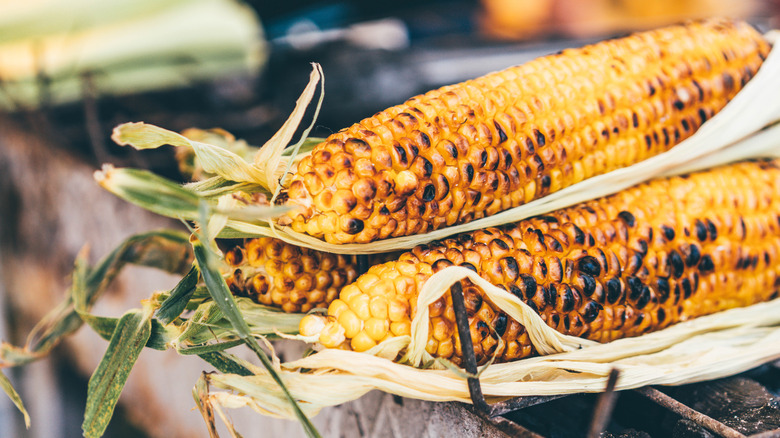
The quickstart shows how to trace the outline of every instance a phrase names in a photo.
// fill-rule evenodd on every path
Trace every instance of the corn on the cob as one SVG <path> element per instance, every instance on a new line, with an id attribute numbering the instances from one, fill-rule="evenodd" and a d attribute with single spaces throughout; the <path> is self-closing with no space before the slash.
<path id="1" fill-rule="evenodd" d="M 410 323 L 416 311 L 416 297 L 424 282 L 435 272 L 450 265 L 467 266 L 492 283 L 518 296 L 540 314 L 545 323 L 561 332 L 602 342 L 644 334 L 690 318 L 776 298 L 780 284 L 780 160 L 739 163 L 681 177 L 655 180 L 604 198 L 502 227 L 482 230 L 423 246 L 403 254 L 399 260 L 375 266 L 341 291 L 339 298 L 329 305 L 327 325 L 320 317 L 308 316 L 301 323 L 301 334 L 318 334 L 322 345 L 363 351 L 390 337 L 410 334 Z M 496 307 L 479 289 L 467 280 L 462 281 L 464 296 L 477 358 L 483 363 L 495 354 L 498 361 L 509 361 L 535 354 L 524 327 Z M 461 352 L 450 292 L 430 306 L 428 353 L 459 363 Z"/>
<path id="2" fill-rule="evenodd" d="M 552 55 L 471 81 L 435 90 L 411 99 L 330 136 L 300 162 L 285 195 L 289 203 L 303 207 L 280 223 L 332 243 L 362 243 L 384 238 L 411 235 L 477 219 L 528 202 L 595 175 L 629 165 L 667 150 L 694 133 L 698 127 L 722 108 L 758 70 L 770 47 L 748 24 L 714 19 L 646 32 Z"/>
<path id="3" fill-rule="evenodd" d="M 226 281 L 233 295 L 249 297 L 257 303 L 279 308 L 288 313 L 305 312 L 315 308 L 326 308 L 338 295 L 342 287 L 353 282 L 358 275 L 356 257 L 322 252 L 289 244 L 274 238 L 263 237 L 243 240 L 239 242 L 229 241 L 220 241 L 225 253 L 224 259 L 229 269 L 226 276 Z M 395 253 L 370 255 L 366 264 L 381 263 L 391 259 Z"/>

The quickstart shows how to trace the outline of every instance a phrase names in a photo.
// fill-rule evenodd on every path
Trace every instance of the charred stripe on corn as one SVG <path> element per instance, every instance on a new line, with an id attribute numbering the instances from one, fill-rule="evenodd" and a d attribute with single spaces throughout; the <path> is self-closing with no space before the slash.
<path id="1" fill-rule="evenodd" d="M 418 291 L 434 272 L 451 265 L 465 266 L 520 298 L 540 314 L 546 323 L 561 332 L 602 342 L 639 335 L 683 320 L 776 298 L 780 284 L 780 161 L 744 162 L 682 177 L 655 180 L 608 197 L 502 227 L 487 229 L 419 247 L 402 255 L 399 260 L 375 266 L 341 291 L 339 298 L 329 305 L 329 322 L 321 330 L 319 339 L 322 345 L 363 351 L 392 336 L 409 335 Z M 503 313 L 473 284 L 464 280 L 464 297 L 477 357 L 483 363 L 495 354 L 499 361 L 509 361 L 535 354 L 524 327 Z M 426 351 L 459 363 L 461 351 L 449 292 L 430 306 L 429 338 Z M 317 317 L 306 317 L 301 323 L 301 333 L 312 335 Z"/>
<path id="2" fill-rule="evenodd" d="M 330 136 L 299 163 L 286 195 L 289 201 L 304 208 L 286 220 L 296 230 L 336 243 L 360 242 L 416 234 L 484 217 L 525 203 L 595 175 L 629 165 L 665 151 L 694 133 L 698 127 L 722 108 L 756 72 L 770 49 L 759 33 L 744 23 L 715 19 L 641 33 L 543 57 L 526 64 L 418 96 Z"/>

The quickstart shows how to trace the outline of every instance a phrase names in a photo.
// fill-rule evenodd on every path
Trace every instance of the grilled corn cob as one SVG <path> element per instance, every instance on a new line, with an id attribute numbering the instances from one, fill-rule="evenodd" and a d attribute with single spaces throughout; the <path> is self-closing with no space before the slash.
<path id="1" fill-rule="evenodd" d="M 332 243 L 357 243 L 415 234 L 477 219 L 530 201 L 590 177 L 641 161 L 669 149 L 695 132 L 699 126 L 720 110 L 758 70 L 770 47 L 749 24 L 715 19 L 655 30 L 563 52 L 470 81 L 428 92 L 381 112 L 327 138 L 300 162 L 283 199 L 302 207 L 279 223 Z"/>
<path id="2" fill-rule="evenodd" d="M 482 230 L 416 248 L 392 262 L 374 266 L 351 285 L 345 286 L 328 308 L 328 322 L 323 326 L 322 317 L 308 316 L 301 321 L 301 334 L 318 334 L 321 345 L 363 351 L 392 336 L 409 335 L 418 292 L 432 273 L 451 265 L 465 266 L 526 302 L 550 326 L 563 333 L 603 342 L 647 333 L 690 318 L 777 298 L 780 285 L 780 160 L 739 163 L 681 177 L 655 180 L 601 199 L 498 228 Z M 477 359 L 484 363 L 495 354 L 498 361 L 508 361 L 536 354 L 524 327 L 496 307 L 479 289 L 466 279 L 462 282 L 464 297 Z M 428 353 L 460 363 L 461 351 L 450 292 L 430 306 Z"/>

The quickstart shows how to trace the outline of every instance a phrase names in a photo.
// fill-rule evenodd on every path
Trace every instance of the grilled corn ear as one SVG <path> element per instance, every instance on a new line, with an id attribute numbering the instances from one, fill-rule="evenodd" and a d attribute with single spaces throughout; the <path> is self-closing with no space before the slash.
<path id="1" fill-rule="evenodd" d="M 624 167 L 665 151 L 693 134 L 697 128 L 721 109 L 755 73 L 770 49 L 760 34 L 746 23 L 715 19 L 655 30 L 563 52 L 456 85 L 444 87 L 413 98 L 328 137 L 300 162 L 283 199 L 301 208 L 280 223 L 332 243 L 363 243 L 385 238 L 412 235 L 478 219 L 520 205 L 590 177 Z"/>
<path id="2" fill-rule="evenodd" d="M 780 161 L 743 162 L 681 177 L 655 180 L 603 198 L 499 228 L 486 229 L 418 247 L 391 262 L 375 266 L 341 291 L 328 310 L 329 322 L 321 330 L 318 341 L 326 347 L 365 350 L 390 337 L 410 334 L 410 323 L 416 312 L 416 298 L 424 282 L 435 272 L 452 265 L 465 266 L 491 282 L 517 296 L 537 312 L 547 324 L 560 332 L 601 342 L 636 336 L 691 318 L 776 298 L 780 284 Z M 477 286 L 466 280 L 462 281 L 464 297 L 477 359 L 484 363 L 494 355 L 500 361 L 509 361 L 536 354 L 524 327 L 496 307 Z M 461 350 L 450 293 L 430 305 L 429 337 L 426 349 L 432 355 L 460 362 Z M 310 316 L 301 321 L 301 333 L 311 335 L 317 317 Z"/>

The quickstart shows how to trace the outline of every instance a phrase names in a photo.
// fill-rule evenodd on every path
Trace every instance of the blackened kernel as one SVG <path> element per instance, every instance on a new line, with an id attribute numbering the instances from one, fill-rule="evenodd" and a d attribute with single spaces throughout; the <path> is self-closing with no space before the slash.
<path id="1" fill-rule="evenodd" d="M 683 292 L 683 298 L 686 299 L 690 297 L 692 293 L 692 286 L 690 281 L 688 278 L 684 278 L 683 280 L 682 278 L 681 284 Z"/>
<path id="2" fill-rule="evenodd" d="M 664 127 L 662 130 L 663 135 L 664 139 L 664 144 L 665 146 L 669 146 L 670 141 L 670 137 L 667 129 Z"/>
<path id="3" fill-rule="evenodd" d="M 674 108 L 680 111 L 683 109 L 684 109 L 684 104 L 683 102 L 679 100 L 675 100 L 673 103 Z"/>
<path id="4" fill-rule="evenodd" d="M 638 116 L 636 112 L 633 112 L 632 115 L 632 123 L 634 128 L 637 128 L 639 123 L 638 118 Z"/>
<path id="5" fill-rule="evenodd" d="M 619 300 L 622 293 L 622 286 L 620 280 L 614 277 L 607 281 L 607 300 L 610 304 L 614 304 Z"/>
<path id="6" fill-rule="evenodd" d="M 503 240 L 499 239 L 493 239 L 491 242 L 491 244 L 498 246 L 500 249 L 505 250 L 509 250 L 509 247 Z"/>
<path id="7" fill-rule="evenodd" d="M 543 299 L 546 306 L 547 305 L 554 306 L 555 300 L 557 296 L 557 291 L 553 290 L 551 291 L 552 286 L 539 285 L 539 288 Z"/>
<path id="8" fill-rule="evenodd" d="M 551 177 L 548 175 L 543 175 L 540 181 L 541 185 L 542 188 L 545 189 L 549 188 L 551 184 Z"/>
<path id="9" fill-rule="evenodd" d="M 546 239 L 547 245 L 549 249 L 555 252 L 563 252 L 563 248 L 559 241 L 554 238 L 550 237 Z"/>
<path id="10" fill-rule="evenodd" d="M 433 169 L 431 162 L 423 157 L 419 157 L 422 159 L 423 164 L 422 169 L 423 167 L 423 177 L 428 178 L 432 175 Z"/>
<path id="11" fill-rule="evenodd" d="M 644 319 L 644 313 L 639 313 L 634 321 L 634 325 L 636 326 L 640 326 Z"/>
<path id="12" fill-rule="evenodd" d="M 551 322 L 553 323 L 553 327 L 556 329 L 560 322 L 560 315 L 556 314 L 552 314 L 550 317 Z"/>
<path id="13" fill-rule="evenodd" d="M 474 170 L 473 166 L 469 163 L 465 166 L 465 171 L 468 183 L 472 183 L 474 176 Z"/>
<path id="14" fill-rule="evenodd" d="M 634 306 L 638 309 L 643 309 L 647 304 L 650 300 L 652 296 L 649 287 L 643 286 L 641 290 L 640 294 Z"/>
<path id="15" fill-rule="evenodd" d="M 588 237 L 588 245 L 592 247 L 593 246 L 595 246 L 595 240 L 592 234 L 589 234 Z"/>
<path id="16" fill-rule="evenodd" d="M 350 218 L 347 224 L 346 232 L 352 235 L 357 234 L 364 229 L 364 225 L 363 221 L 355 218 Z"/>
<path id="17" fill-rule="evenodd" d="M 697 265 L 700 261 L 701 255 L 699 247 L 695 244 L 691 244 L 688 249 L 688 251 L 685 258 L 685 262 L 688 267 L 693 267 Z"/>
<path id="18" fill-rule="evenodd" d="M 629 287 L 628 298 L 633 301 L 638 299 L 642 292 L 642 289 L 644 286 L 641 280 L 636 277 L 632 276 L 627 278 L 627 282 Z"/>
<path id="19" fill-rule="evenodd" d="M 672 250 L 669 254 L 668 260 L 672 270 L 672 272 L 675 278 L 680 278 L 684 272 L 685 266 L 681 256 L 676 250 Z"/>
<path id="20" fill-rule="evenodd" d="M 476 267 L 473 264 L 466 262 L 462 263 L 459 266 L 469 269 L 475 272 L 477 272 L 477 271 Z"/>
<path id="21" fill-rule="evenodd" d="M 495 330 L 498 335 L 499 336 L 503 336 L 505 332 L 507 325 L 507 317 L 503 313 L 499 313 L 496 318 L 495 322 L 494 323 Z"/>
<path id="22" fill-rule="evenodd" d="M 380 208 L 379 213 L 382 215 L 389 215 L 390 213 L 389 209 L 385 206 L 384 205 Z"/>
<path id="23" fill-rule="evenodd" d="M 649 135 L 645 135 L 644 138 L 646 145 L 648 149 L 651 148 L 652 144 L 652 137 Z"/>
<path id="24" fill-rule="evenodd" d="M 582 316 L 587 324 L 595 320 L 603 309 L 603 307 L 599 304 L 594 301 L 590 301 L 592 302 L 587 303 L 584 308 L 582 312 Z"/>
<path id="25" fill-rule="evenodd" d="M 480 340 L 484 340 L 489 334 L 490 333 L 490 329 L 488 325 L 483 321 L 479 320 L 481 321 L 478 321 L 476 326 L 478 331 L 481 338 Z"/>
<path id="26" fill-rule="evenodd" d="M 641 255 L 642 259 L 647 254 L 648 248 L 648 242 L 643 239 L 638 239 L 635 243 L 632 249 L 634 249 L 637 253 Z"/>
<path id="27" fill-rule="evenodd" d="M 520 278 L 522 286 L 525 290 L 525 297 L 529 300 L 536 294 L 537 288 L 537 283 L 534 277 L 530 275 L 526 274 L 520 274 Z"/>
<path id="28" fill-rule="evenodd" d="M 530 137 L 526 137 L 525 139 L 526 151 L 528 155 L 534 154 L 535 150 L 534 144 Z"/>
<path id="29" fill-rule="evenodd" d="M 519 298 L 522 299 L 524 298 L 522 290 L 515 284 L 511 282 L 508 286 L 508 291 Z"/>
<path id="30" fill-rule="evenodd" d="M 568 331 L 570 328 L 570 320 L 569 315 L 565 315 L 563 319 L 563 322 L 565 330 Z"/>
<path id="31" fill-rule="evenodd" d="M 629 228 L 630 228 L 634 227 L 635 223 L 635 218 L 633 214 L 625 210 L 618 213 L 618 217 L 624 221 Z"/>
<path id="32" fill-rule="evenodd" d="M 705 219 L 706 224 L 710 239 L 714 241 L 715 240 L 717 239 L 718 235 L 717 229 L 713 222 L 709 219 Z"/>
<path id="33" fill-rule="evenodd" d="M 667 241 L 672 241 L 675 237 L 675 232 L 673 228 L 663 225 L 662 224 L 661 229 Z"/>
<path id="34" fill-rule="evenodd" d="M 699 241 L 705 241 L 707 238 L 707 229 L 705 225 L 698 219 L 696 219 L 694 226 L 696 235 Z"/>
<path id="35" fill-rule="evenodd" d="M 437 272 L 447 267 L 453 266 L 454 264 L 448 260 L 446 259 L 439 259 L 432 264 L 432 268 L 433 272 Z"/>
<path id="36" fill-rule="evenodd" d="M 504 265 L 503 269 L 505 274 L 510 278 L 515 279 L 519 274 L 519 268 L 516 261 L 513 257 L 505 257 L 501 259 Z"/>
<path id="37" fill-rule="evenodd" d="M 428 184 L 424 189 L 422 199 L 424 202 L 428 202 L 432 201 L 435 197 L 436 193 L 435 188 L 433 184 Z"/>
<path id="38" fill-rule="evenodd" d="M 571 290 L 566 284 L 560 286 L 559 296 L 561 301 L 561 310 L 564 312 L 569 312 L 573 310 L 574 306 L 574 297 Z"/>
<path id="39" fill-rule="evenodd" d="M 691 128 L 690 123 L 689 123 L 687 118 L 683 118 L 681 122 L 683 128 L 685 132 L 688 132 Z"/>
<path id="40" fill-rule="evenodd" d="M 665 311 L 663 308 L 659 308 L 657 311 L 657 320 L 660 324 L 661 323 L 665 320 L 666 316 L 666 312 Z"/>
<path id="41" fill-rule="evenodd" d="M 707 120 L 708 119 L 706 111 L 703 110 L 705 109 L 700 109 L 698 110 L 698 114 L 700 121 L 700 125 L 705 123 Z"/>
<path id="42" fill-rule="evenodd" d="M 540 147 L 545 145 L 546 143 L 546 138 L 543 133 L 536 129 L 534 129 L 534 135 L 536 140 L 536 144 Z"/>
<path id="43" fill-rule="evenodd" d="M 485 166 L 488 156 L 488 155 L 487 151 L 483 149 L 480 154 L 480 159 L 479 168 L 481 168 Z"/>
<path id="44" fill-rule="evenodd" d="M 543 277 L 546 277 L 548 271 L 546 262 L 542 259 L 540 259 L 538 263 L 539 264 L 540 272 Z"/>
<path id="45" fill-rule="evenodd" d="M 597 284 L 595 279 L 591 275 L 584 273 L 580 273 L 579 277 L 582 283 L 582 292 L 585 296 L 589 297 L 595 292 Z"/>
<path id="46" fill-rule="evenodd" d="M 675 282 L 674 291 L 674 302 L 677 303 L 680 301 L 681 297 L 681 293 L 680 282 Z"/>
<path id="47" fill-rule="evenodd" d="M 670 287 L 668 279 L 662 277 L 658 277 L 656 281 L 656 288 L 659 294 L 660 301 L 665 302 L 669 297 L 670 291 Z"/>
<path id="48" fill-rule="evenodd" d="M 583 232 L 580 228 L 573 224 L 574 238 L 575 243 L 580 245 L 584 243 L 585 238 L 585 234 Z"/>
<path id="49" fill-rule="evenodd" d="M 709 254 L 706 254 L 701 257 L 701 260 L 698 266 L 700 271 L 703 273 L 707 273 L 713 270 L 714 270 L 714 264 L 712 258 Z"/>
<path id="50" fill-rule="evenodd" d="M 429 136 L 425 133 L 424 132 L 420 132 L 420 136 L 421 144 L 422 147 L 427 150 L 429 147 L 430 149 L 431 144 Z"/>
<path id="51" fill-rule="evenodd" d="M 601 267 L 597 259 L 592 256 L 588 255 L 579 259 L 578 263 L 578 267 L 581 272 L 597 277 L 601 274 Z"/>
<path id="52" fill-rule="evenodd" d="M 399 156 L 399 162 L 402 166 L 406 166 L 408 164 L 408 160 L 407 156 L 406 151 L 404 148 L 399 145 L 395 145 L 395 149 Z"/>
<path id="53" fill-rule="evenodd" d="M 722 80 L 724 88 L 729 92 L 733 90 L 734 88 L 734 80 L 732 76 L 727 72 L 722 73 Z"/>
<path id="54" fill-rule="evenodd" d="M 494 121 L 494 125 L 498 133 L 499 137 L 499 144 L 504 143 L 508 138 L 504 130 L 501 126 L 497 121 Z"/>
<path id="55" fill-rule="evenodd" d="M 554 216 L 545 215 L 541 215 L 536 218 L 546 223 L 559 223 L 559 219 Z"/>

